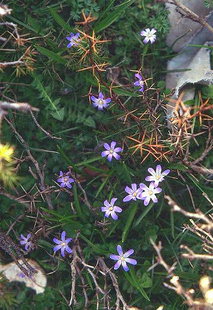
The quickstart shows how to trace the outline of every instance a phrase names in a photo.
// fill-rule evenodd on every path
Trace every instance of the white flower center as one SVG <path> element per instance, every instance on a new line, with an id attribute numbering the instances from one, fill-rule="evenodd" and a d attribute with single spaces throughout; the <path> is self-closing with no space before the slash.
<path id="1" fill-rule="evenodd" d="M 121 256 L 120 259 L 121 261 L 125 261 L 125 257 Z"/>
<path id="2" fill-rule="evenodd" d="M 113 154 L 114 152 L 113 148 L 112 150 L 111 148 L 109 151 L 110 154 Z"/>
<path id="3" fill-rule="evenodd" d="M 135 197 L 137 196 L 137 191 L 135 191 L 135 193 L 134 191 L 132 195 Z"/>
<path id="4" fill-rule="evenodd" d="M 144 83 L 141 79 L 139 82 L 139 83 L 141 87 L 145 84 Z"/>
<path id="5" fill-rule="evenodd" d="M 152 190 L 148 190 L 148 195 L 151 196 L 153 195 L 153 191 Z"/>
<path id="6" fill-rule="evenodd" d="M 61 245 L 62 246 L 66 246 L 66 242 L 62 242 Z"/>
<path id="7" fill-rule="evenodd" d="M 109 207 L 109 211 L 113 211 L 113 207 L 111 207 L 113 206 Z"/>
<path id="8" fill-rule="evenodd" d="M 103 105 L 104 104 L 104 100 L 102 99 L 98 99 L 98 103 L 99 105 Z"/>
<path id="9" fill-rule="evenodd" d="M 68 182 L 69 178 L 67 177 L 65 177 L 63 178 L 64 182 Z"/>

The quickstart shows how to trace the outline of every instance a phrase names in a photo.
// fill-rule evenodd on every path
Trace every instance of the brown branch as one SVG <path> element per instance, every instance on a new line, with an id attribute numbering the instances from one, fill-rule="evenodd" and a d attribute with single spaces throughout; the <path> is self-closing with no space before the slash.
<path id="1" fill-rule="evenodd" d="M 27 103 L 17 102 L 12 102 L 12 103 L 4 101 L 0 101 L 0 109 L 3 110 L 10 110 L 10 109 L 19 111 L 23 111 L 25 112 L 30 111 L 32 114 L 32 111 L 39 111 L 39 109 L 34 107 L 33 107 Z"/>
<path id="2" fill-rule="evenodd" d="M 42 127 L 41 126 L 36 119 L 33 113 L 32 114 L 32 110 L 30 110 L 31 115 L 35 123 L 40 130 L 46 134 L 49 138 L 54 139 L 62 139 L 61 137 L 57 137 L 52 135 L 48 132 Z"/>
<path id="3" fill-rule="evenodd" d="M 189 247 L 185 245 L 181 245 L 180 247 L 181 249 L 185 249 L 188 253 L 182 253 L 181 256 L 190 260 L 198 259 L 207 260 L 213 260 L 213 255 L 202 254 L 198 254 L 192 251 Z"/>
<path id="4" fill-rule="evenodd" d="M 175 201 L 171 199 L 171 197 L 167 195 L 165 195 L 165 197 L 168 201 L 168 204 L 173 208 L 171 209 L 175 212 L 179 212 L 186 216 L 186 217 L 193 218 L 197 219 L 202 220 L 207 224 L 209 225 L 209 229 L 213 229 L 213 221 L 198 209 L 197 208 L 196 213 L 194 213 L 186 211 L 177 205 Z"/>

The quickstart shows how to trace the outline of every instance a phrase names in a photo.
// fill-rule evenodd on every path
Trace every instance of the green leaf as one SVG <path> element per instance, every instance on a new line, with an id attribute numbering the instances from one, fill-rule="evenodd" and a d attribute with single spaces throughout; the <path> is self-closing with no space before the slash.
<path id="1" fill-rule="evenodd" d="M 134 224 L 134 227 L 138 226 L 141 222 L 143 219 L 153 207 L 155 205 L 153 202 L 151 203 L 146 207 L 142 213 L 138 218 Z"/>
<path id="2" fill-rule="evenodd" d="M 120 16 L 124 14 L 125 9 L 131 5 L 134 1 L 135 0 L 127 0 L 127 1 L 115 7 L 111 13 L 108 12 L 108 9 L 106 9 L 105 14 L 103 14 L 102 20 L 97 24 L 96 25 L 94 29 L 96 33 L 97 33 L 107 28 L 108 27 L 118 19 L 120 18 Z"/>
<path id="3" fill-rule="evenodd" d="M 66 22 L 64 20 L 56 11 L 58 9 L 53 8 L 49 8 L 49 10 L 51 14 L 54 19 L 58 24 L 59 25 L 65 30 L 68 32 L 70 32 L 74 31 L 74 28 L 72 27 Z"/>
<path id="4" fill-rule="evenodd" d="M 148 274 L 146 273 L 145 272 L 142 276 L 142 277 L 140 281 L 141 286 L 144 288 L 148 288 L 152 287 L 152 280 Z"/>
<path id="5" fill-rule="evenodd" d="M 54 112 L 50 112 L 50 113 L 53 117 L 54 118 L 57 120 L 62 121 L 63 121 L 65 112 L 65 110 L 63 106 L 61 109 L 56 109 L 58 110 Z"/>
<path id="6" fill-rule="evenodd" d="M 131 285 L 137 289 L 146 300 L 150 301 L 149 297 L 148 296 L 140 283 L 137 278 L 134 271 L 131 269 L 130 268 L 130 273 L 125 272 L 125 276 L 128 281 L 129 281 Z"/>
<path id="7" fill-rule="evenodd" d="M 67 62 L 63 57 L 50 50 L 40 46 L 36 45 L 35 46 L 35 47 L 42 55 L 46 56 L 52 60 L 65 65 Z"/>
<path id="8" fill-rule="evenodd" d="M 133 203 L 131 207 L 130 205 L 130 210 L 129 215 L 128 215 L 126 224 L 124 228 L 124 230 L 122 234 L 122 241 L 123 243 L 126 239 L 128 235 L 129 230 L 132 224 L 134 218 L 137 211 L 138 203 L 134 203 L 134 205 Z"/>

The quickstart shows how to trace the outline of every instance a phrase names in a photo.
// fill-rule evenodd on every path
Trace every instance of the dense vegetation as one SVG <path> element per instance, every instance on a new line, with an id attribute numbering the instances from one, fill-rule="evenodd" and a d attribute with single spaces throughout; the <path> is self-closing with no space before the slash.
<path id="1" fill-rule="evenodd" d="M 212 157 L 210 153 L 212 145 L 211 124 L 212 86 L 197 86 L 195 99 L 185 103 L 186 110 L 169 115 L 167 111 L 172 91 L 165 88 L 166 61 L 175 55 L 166 45 L 165 38 L 170 29 L 164 4 L 149 0 L 104 1 L 80 0 L 68 0 L 54 1 L 8 0 L 7 5 L 13 11 L 1 20 L 15 25 L 1 25 L 1 37 L 6 38 L 1 47 L 1 62 L 21 61 L 13 65 L 1 65 L 0 86 L 2 103 L 28 103 L 21 108 L 1 109 L 0 188 L 1 197 L 0 222 L 1 243 L 0 260 L 5 264 L 17 259 L 30 258 L 36 261 L 47 275 L 47 285 L 44 293 L 37 294 L 22 283 L 6 281 L 2 276 L 0 286 L 0 309 L 131 309 L 129 305 L 142 309 L 156 309 L 162 305 L 166 310 L 179 309 L 188 309 L 184 296 L 164 286 L 164 282 L 170 283 L 167 270 L 155 264 L 157 255 L 153 245 L 161 241 L 163 246 L 162 255 L 170 267 L 176 262 L 174 274 L 179 276 L 183 287 L 196 289 L 195 298 L 202 297 L 197 285 L 202 275 L 210 275 L 208 261 L 189 260 L 181 256 L 180 245 L 185 244 L 196 253 L 204 252 L 202 243 L 198 235 L 185 228 L 185 224 L 190 222 L 184 214 L 172 211 L 176 202 L 184 210 L 194 213 L 197 208 L 207 215 L 212 211 Z M 124 252 L 133 249 L 131 259 L 138 261 L 128 264 L 130 271 L 112 269 L 116 261 L 109 256 L 117 253 L 117 245 L 122 246 Z M 169 169 L 155 187 L 147 189 L 141 183 L 149 185 L 150 168 L 156 169 L 159 164 L 164 172 Z M 118 219 L 114 216 L 105 217 L 103 210 L 113 198 L 117 198 L 116 205 L 122 209 L 116 212 Z M 65 252 L 53 250 L 63 231 L 72 239 L 65 247 Z M 147 28 L 156 30 L 156 40 L 153 44 L 144 42 L 140 32 Z M 116 142 L 118 156 L 109 150 L 112 141 Z M 133 187 L 133 196 L 125 201 L 132 184 L 137 184 L 137 188 Z M 20 244 L 21 233 L 24 237 L 30 234 L 24 244 Z M 163 190 L 156 193 L 157 203 L 153 193 L 159 186 Z M 79 35 L 73 41 L 71 33 Z M 202 110 L 202 103 L 208 108 Z M 30 276 L 24 268 L 25 276 Z"/>

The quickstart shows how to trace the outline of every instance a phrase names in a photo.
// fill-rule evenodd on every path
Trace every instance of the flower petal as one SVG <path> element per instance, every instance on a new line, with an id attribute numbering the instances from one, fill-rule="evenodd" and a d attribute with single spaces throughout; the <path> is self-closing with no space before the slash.
<path id="1" fill-rule="evenodd" d="M 131 265 L 136 265 L 137 263 L 137 261 L 135 259 L 127 258 L 124 260 L 128 263 L 133 264 Z"/>
<path id="2" fill-rule="evenodd" d="M 110 255 L 110 259 L 115 260 L 119 260 L 120 258 L 120 256 L 112 254 Z"/>
<path id="3" fill-rule="evenodd" d="M 122 266 L 125 271 L 129 271 L 129 267 L 127 266 L 126 261 L 122 261 Z"/>
<path id="4" fill-rule="evenodd" d="M 119 244 L 117 247 L 117 251 L 120 256 L 124 255 L 123 254 L 123 251 L 121 246 Z"/>
<path id="5" fill-rule="evenodd" d="M 126 257 L 128 257 L 134 253 L 134 251 L 135 250 L 131 249 L 129 250 L 126 252 L 125 252 L 123 256 Z"/>
<path id="6" fill-rule="evenodd" d="M 55 242 L 57 244 L 61 244 L 62 243 L 61 240 L 56 239 L 58 238 L 53 238 L 53 242 Z"/>
<path id="7" fill-rule="evenodd" d="M 112 211 L 111 213 L 111 217 L 115 220 L 119 219 L 118 218 L 118 217 L 116 213 Z"/>
<path id="8" fill-rule="evenodd" d="M 61 234 L 61 239 L 64 243 L 66 236 L 66 232 L 64 230 Z"/>
<path id="9" fill-rule="evenodd" d="M 120 267 L 121 263 L 121 260 L 118 260 L 114 266 L 114 270 L 116 270 Z"/>
<path id="10" fill-rule="evenodd" d="M 110 145 L 108 143 L 104 143 L 104 148 L 109 151 L 110 149 Z"/>
<path id="11" fill-rule="evenodd" d="M 113 149 L 114 151 L 115 145 L 118 144 L 114 141 L 112 141 L 111 143 L 111 147 L 110 145 L 111 149 Z"/>
<path id="12" fill-rule="evenodd" d="M 62 248 L 61 244 L 56 246 L 53 248 L 53 251 L 55 252 L 61 249 Z"/>

